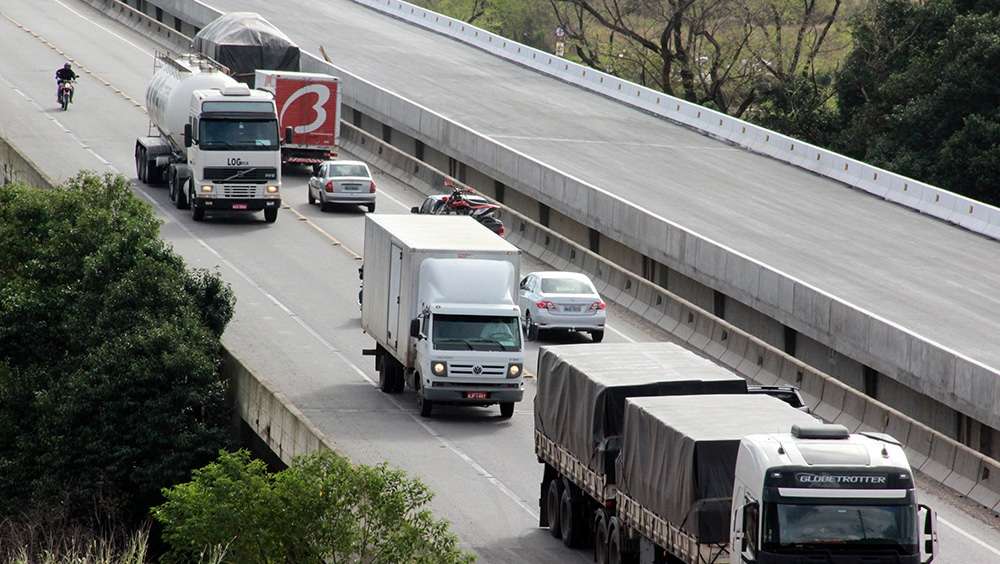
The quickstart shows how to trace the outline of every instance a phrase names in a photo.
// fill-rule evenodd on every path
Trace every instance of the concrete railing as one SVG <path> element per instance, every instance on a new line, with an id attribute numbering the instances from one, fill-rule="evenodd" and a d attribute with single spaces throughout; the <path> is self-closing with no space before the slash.
<path id="1" fill-rule="evenodd" d="M 886 433 L 903 443 L 912 467 L 957 492 L 995 511 L 1000 513 L 1000 462 L 985 456 L 825 374 L 673 293 L 630 272 L 573 241 L 500 203 L 502 218 L 508 228 L 507 240 L 528 254 L 560 270 L 570 270 L 590 275 L 601 295 L 669 333 L 682 342 L 754 382 L 766 385 L 783 384 L 797 386 L 813 412 L 827 421 L 843 424 L 853 432 L 861 431 Z M 342 146 L 424 193 L 438 193 L 446 177 L 459 186 L 459 181 L 353 125 L 342 123 Z"/>
<path id="2" fill-rule="evenodd" d="M 58 184 L 45 173 L 40 167 L 13 145 L 0 136 L 0 189 L 9 183 L 20 182 L 32 186 L 52 189 Z"/>
<path id="3" fill-rule="evenodd" d="M 291 402 L 280 392 L 275 390 L 263 379 L 255 375 L 234 355 L 226 349 L 223 362 L 223 374 L 230 383 L 236 411 L 239 416 L 278 457 L 287 465 L 296 457 L 322 449 L 335 450 L 331 441 Z"/>
<path id="4" fill-rule="evenodd" d="M 866 310 L 699 233 L 642 208 L 610 192 L 542 162 L 346 70 L 303 51 L 301 62 L 302 71 L 331 73 L 341 77 L 345 104 L 474 168 L 575 221 L 600 231 L 603 235 L 678 272 L 735 299 L 806 336 L 877 371 L 917 392 L 993 427 L 1000 428 L 1000 415 L 991 399 L 1000 393 L 1000 372 Z M 470 37 L 493 44 L 496 40 L 481 39 L 487 32 L 395 0 L 374 0 L 381 11 L 432 22 L 443 30 L 450 24 L 457 38 L 471 41 Z M 198 0 L 150 0 L 167 11 L 178 10 L 194 27 L 202 27 L 222 13 Z M 499 49 L 510 56 L 531 57 L 527 48 L 501 38 Z M 693 119 L 704 119 L 706 109 L 693 109 Z M 764 143 L 770 143 L 769 133 L 764 134 Z"/>
<path id="5" fill-rule="evenodd" d="M 466 23 L 400 0 L 351 0 L 383 13 L 450 37 L 498 56 L 697 130 L 714 137 L 816 173 L 990 237 L 1000 240 L 1000 209 L 937 187 L 890 172 L 715 111 L 516 42 Z"/>
<path id="6" fill-rule="evenodd" d="M 190 37 L 155 19 L 131 7 L 119 0 L 82 0 L 86 3 L 99 10 L 105 15 L 132 29 L 145 35 L 162 47 L 175 52 L 185 52 L 192 42 Z"/>

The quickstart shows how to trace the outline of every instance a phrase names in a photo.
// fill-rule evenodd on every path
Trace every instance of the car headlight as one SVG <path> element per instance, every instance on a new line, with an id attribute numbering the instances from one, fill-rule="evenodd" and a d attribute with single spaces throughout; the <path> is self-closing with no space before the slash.
<path id="1" fill-rule="evenodd" d="M 507 372 L 507 378 L 516 378 L 520 376 L 522 371 L 521 364 L 509 364 Z"/>
<path id="2" fill-rule="evenodd" d="M 268 185 L 266 188 L 267 193 L 271 194 L 275 194 L 279 192 L 279 186 L 275 185 Z"/>
<path id="3" fill-rule="evenodd" d="M 435 361 L 431 363 L 431 367 L 432 373 L 436 376 L 447 376 L 447 364 L 442 361 Z"/>
<path id="4" fill-rule="evenodd" d="M 213 190 L 213 185 L 209 184 L 206 184 L 201 186 L 201 191 L 204 193 L 212 192 Z"/>

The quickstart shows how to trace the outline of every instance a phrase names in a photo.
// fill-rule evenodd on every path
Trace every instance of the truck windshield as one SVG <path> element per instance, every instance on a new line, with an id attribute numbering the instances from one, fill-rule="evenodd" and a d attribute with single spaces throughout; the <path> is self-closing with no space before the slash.
<path id="1" fill-rule="evenodd" d="M 509 316 L 453 315 L 437 314 L 433 316 L 432 340 L 434 349 L 441 350 L 517 351 L 521 350 L 519 318 Z"/>
<path id="2" fill-rule="evenodd" d="M 275 150 L 279 149 L 277 124 L 275 120 L 203 119 L 200 121 L 199 144 L 201 149 L 210 151 L 223 150 Z"/>
<path id="3" fill-rule="evenodd" d="M 918 550 L 916 513 L 913 505 L 835 505 L 781 504 L 769 504 L 766 514 L 763 535 L 763 547 L 766 551 L 815 546 L 830 550 L 868 548 L 874 547 L 895 550 L 902 554 L 916 554 Z"/>

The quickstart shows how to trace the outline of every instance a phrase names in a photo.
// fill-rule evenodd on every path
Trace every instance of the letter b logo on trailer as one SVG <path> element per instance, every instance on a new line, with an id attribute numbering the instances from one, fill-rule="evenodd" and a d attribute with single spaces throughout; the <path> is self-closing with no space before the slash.
<path id="1" fill-rule="evenodd" d="M 279 110 L 279 122 L 281 130 L 292 127 L 294 135 L 293 143 L 304 145 L 326 145 L 331 146 L 335 145 L 336 112 L 336 103 L 339 85 L 335 80 L 322 81 L 304 80 L 282 77 L 278 81 L 275 97 Z"/>

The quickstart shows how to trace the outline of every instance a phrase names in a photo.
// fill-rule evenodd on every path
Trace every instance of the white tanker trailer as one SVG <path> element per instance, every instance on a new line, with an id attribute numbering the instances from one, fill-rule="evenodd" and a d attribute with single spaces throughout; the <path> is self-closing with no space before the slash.
<path id="1" fill-rule="evenodd" d="M 171 200 L 178 209 L 192 209 L 194 221 L 202 221 L 206 211 L 263 211 L 267 222 L 274 222 L 281 204 L 280 183 L 281 156 L 277 117 L 273 97 L 268 93 L 251 89 L 227 75 L 224 70 L 205 57 L 193 54 L 176 56 L 157 54 L 157 67 L 146 93 L 146 107 L 151 120 L 151 135 L 137 138 L 135 149 L 137 175 L 143 183 L 167 183 Z"/>

